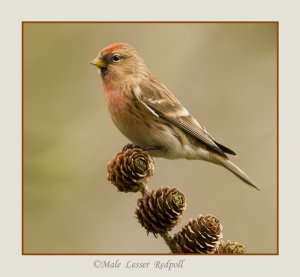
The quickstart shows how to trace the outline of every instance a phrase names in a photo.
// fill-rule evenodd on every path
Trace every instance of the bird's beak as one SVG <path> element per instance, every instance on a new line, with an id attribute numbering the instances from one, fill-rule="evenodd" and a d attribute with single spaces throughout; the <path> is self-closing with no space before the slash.
<path id="1" fill-rule="evenodd" d="M 101 59 L 103 58 L 97 57 L 91 61 L 90 64 L 94 65 L 99 68 L 104 68 L 106 66 L 103 60 Z"/>

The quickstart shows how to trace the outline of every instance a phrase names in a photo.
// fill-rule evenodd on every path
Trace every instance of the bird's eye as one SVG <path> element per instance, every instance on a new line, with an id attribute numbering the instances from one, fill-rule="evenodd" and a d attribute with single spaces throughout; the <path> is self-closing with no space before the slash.
<path id="1" fill-rule="evenodd" d="M 114 54 L 112 58 L 114 62 L 119 62 L 121 60 L 121 56 L 118 54 Z"/>

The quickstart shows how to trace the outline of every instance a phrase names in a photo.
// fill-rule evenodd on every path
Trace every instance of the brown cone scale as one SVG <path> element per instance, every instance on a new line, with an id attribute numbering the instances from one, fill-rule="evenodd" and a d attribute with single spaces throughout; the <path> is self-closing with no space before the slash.
<path id="1" fill-rule="evenodd" d="M 154 173 L 154 163 L 152 157 L 145 151 L 139 148 L 130 148 L 118 153 L 115 156 L 108 164 L 107 168 L 108 174 L 108 179 L 111 183 L 117 187 L 119 191 L 126 192 L 136 192 L 145 186 L 149 179 Z"/>
<path id="2" fill-rule="evenodd" d="M 217 248 L 215 252 L 215 254 L 220 254 L 235 255 L 244 254 L 246 253 L 246 249 L 245 246 L 236 242 L 227 241 L 227 242 L 222 241 Z"/>
<path id="3" fill-rule="evenodd" d="M 146 229 L 148 233 L 151 232 L 155 235 L 161 233 L 169 231 L 181 220 L 182 214 L 186 207 L 185 198 L 183 194 L 176 188 L 163 187 L 156 190 L 149 191 L 144 194 L 142 198 L 138 199 L 136 213 L 137 218 L 140 224 Z"/>
<path id="4" fill-rule="evenodd" d="M 196 219 L 191 219 L 188 224 L 184 226 L 182 230 L 176 234 L 175 234 L 173 239 L 181 248 L 184 253 L 189 253 L 210 254 L 214 253 L 219 243 L 219 241 L 222 236 L 222 226 L 217 218 L 211 215 L 207 215 L 205 216 L 201 215 Z"/>

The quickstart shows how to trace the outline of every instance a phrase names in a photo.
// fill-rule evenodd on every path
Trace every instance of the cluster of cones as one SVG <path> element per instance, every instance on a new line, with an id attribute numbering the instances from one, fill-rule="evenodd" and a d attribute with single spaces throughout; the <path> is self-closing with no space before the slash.
<path id="1" fill-rule="evenodd" d="M 139 223 L 146 229 L 147 233 L 153 233 L 156 237 L 159 233 L 163 237 L 175 226 L 179 223 L 186 208 L 186 203 L 184 194 L 175 188 L 163 187 L 150 191 L 147 188 L 147 183 L 154 172 L 154 163 L 152 157 L 145 151 L 139 148 L 131 147 L 127 147 L 121 152 L 116 154 L 114 158 L 108 164 L 108 179 L 119 191 L 126 192 L 141 192 L 143 196 L 138 199 L 135 213 Z M 195 219 L 190 219 L 187 225 L 183 226 L 182 230 L 174 235 L 169 241 L 168 244 L 173 253 L 222 254 L 245 254 L 245 247 L 238 243 L 226 242 L 222 241 L 222 226 L 218 219 L 211 215 L 200 215 Z"/>

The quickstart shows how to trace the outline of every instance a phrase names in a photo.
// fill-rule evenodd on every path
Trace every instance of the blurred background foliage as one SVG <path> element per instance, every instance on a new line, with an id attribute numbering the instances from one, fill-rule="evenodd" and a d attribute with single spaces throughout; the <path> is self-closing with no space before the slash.
<path id="1" fill-rule="evenodd" d="M 96 69 L 88 63 L 100 49 L 113 42 L 126 42 L 136 47 L 150 69 L 181 101 L 215 138 L 240 154 L 232 160 L 250 175 L 262 191 L 254 191 L 225 169 L 202 161 L 171 160 L 155 159 L 156 172 L 148 185 L 152 189 L 163 185 L 175 186 L 185 194 L 188 206 L 181 223 L 173 231 L 177 231 L 191 218 L 203 214 L 211 213 L 221 220 L 225 240 L 230 239 L 245 244 L 248 253 L 275 253 L 277 249 L 276 130 L 276 104 L 277 23 L 236 23 L 232 24 L 216 23 L 54 23 L 24 23 L 24 247 L 25 253 L 168 253 L 168 249 L 162 240 L 146 234 L 134 217 L 136 201 L 141 195 L 120 193 L 107 180 L 106 164 L 128 141 L 114 126 L 109 116 L 104 99 L 101 82 Z"/>

